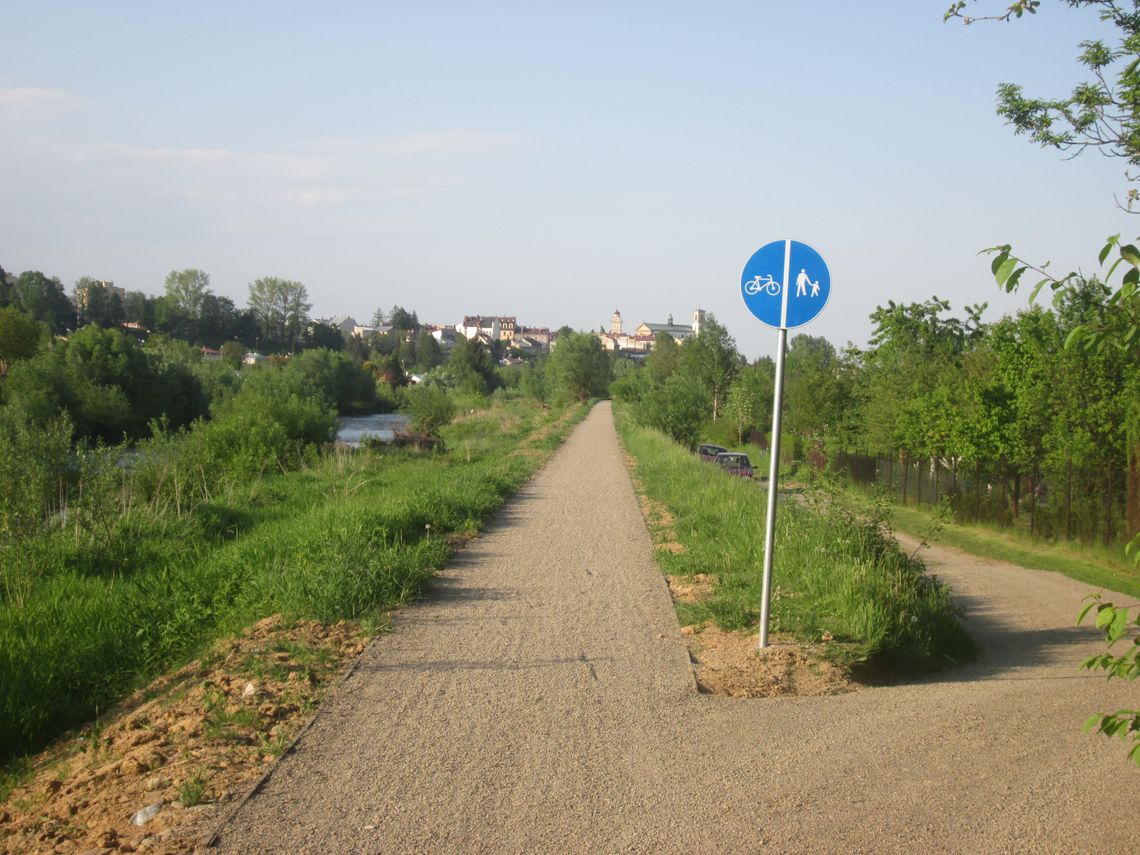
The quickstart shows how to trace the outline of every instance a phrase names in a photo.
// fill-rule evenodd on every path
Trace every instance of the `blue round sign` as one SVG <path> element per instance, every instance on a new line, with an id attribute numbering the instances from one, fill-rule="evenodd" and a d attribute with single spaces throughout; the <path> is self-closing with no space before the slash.
<path id="1" fill-rule="evenodd" d="M 784 329 L 802 326 L 815 318 L 827 303 L 830 292 L 830 276 L 828 268 L 822 257 L 814 248 L 803 242 L 789 239 L 768 243 L 755 252 L 745 265 L 741 280 L 741 293 L 747 307 L 754 316 L 766 325 Z"/>

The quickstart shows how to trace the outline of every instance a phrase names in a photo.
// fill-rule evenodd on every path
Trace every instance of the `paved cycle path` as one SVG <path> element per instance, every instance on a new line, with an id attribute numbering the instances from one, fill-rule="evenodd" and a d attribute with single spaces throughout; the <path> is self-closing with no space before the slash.
<path id="1" fill-rule="evenodd" d="M 978 662 L 930 682 L 824 698 L 741 700 L 698 695 L 682 637 L 621 457 L 608 403 L 597 406 L 545 468 L 506 506 L 495 523 L 438 576 L 429 598 L 399 615 L 394 632 L 377 638 L 267 781 L 219 830 L 217 852 L 250 852 L 1129 852 L 1140 848 L 1140 772 L 1125 764 L 1123 745 L 1081 733 L 1080 724 L 1091 711 L 1137 704 L 1135 687 L 1076 671 L 1080 659 L 1099 649 L 1096 633 L 1071 625 L 1086 587 L 1061 577 L 936 550 L 930 564 L 959 591 L 984 652 Z"/>

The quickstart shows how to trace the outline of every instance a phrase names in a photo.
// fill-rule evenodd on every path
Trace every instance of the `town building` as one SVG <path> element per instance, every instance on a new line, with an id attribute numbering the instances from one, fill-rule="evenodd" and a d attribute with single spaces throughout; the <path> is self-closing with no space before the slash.
<path id="1" fill-rule="evenodd" d="M 548 349 L 554 337 L 554 333 L 548 328 L 524 327 L 520 327 L 516 329 L 515 338 L 523 337 L 527 339 L 535 345 Z"/>
<path id="2" fill-rule="evenodd" d="M 615 310 L 611 317 L 610 330 L 597 333 L 604 350 L 637 353 L 646 353 L 652 349 L 659 333 L 669 334 L 679 345 L 699 334 L 701 325 L 705 316 L 705 311 L 699 308 L 692 313 L 691 325 L 675 324 L 672 315 L 668 315 L 665 323 L 660 323 L 643 321 L 632 333 L 626 333 L 623 328 L 623 320 L 619 310 Z"/>
<path id="3" fill-rule="evenodd" d="M 481 336 L 491 341 L 511 342 L 515 335 L 516 327 L 516 318 L 512 316 L 465 316 L 461 324 L 455 325 L 455 331 L 468 339 L 477 339 Z"/>
<path id="4" fill-rule="evenodd" d="M 427 325 L 425 327 L 440 346 L 441 350 L 450 350 L 454 345 L 458 334 L 453 326 Z"/>
<path id="5" fill-rule="evenodd" d="M 363 325 L 357 322 L 351 315 L 339 315 L 327 318 L 316 319 L 315 323 L 317 323 L 336 328 L 346 337 L 354 336 L 367 339 L 376 334 L 388 334 L 393 328 L 385 325 L 381 326 Z"/>

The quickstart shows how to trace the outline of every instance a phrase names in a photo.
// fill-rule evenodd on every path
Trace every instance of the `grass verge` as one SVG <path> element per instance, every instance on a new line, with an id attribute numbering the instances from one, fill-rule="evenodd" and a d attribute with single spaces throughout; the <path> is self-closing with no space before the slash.
<path id="1" fill-rule="evenodd" d="M 1094 549 L 1086 549 L 1066 544 L 1049 544 L 985 527 L 948 523 L 942 525 L 936 536 L 937 541 L 976 555 L 1003 561 L 1026 567 L 1057 572 L 1101 590 L 1109 590 L 1140 597 L 1140 569 L 1128 563 L 1121 550 L 1119 561 Z M 912 507 L 890 505 L 890 524 L 899 531 L 914 535 L 929 529 L 934 519 L 934 513 Z"/>
<path id="2" fill-rule="evenodd" d="M 807 642 L 829 641 L 836 657 L 873 664 L 892 673 L 917 673 L 970 660 L 977 651 L 961 624 L 948 587 L 925 573 L 921 563 L 904 555 L 878 524 L 840 501 L 829 501 L 826 514 L 788 499 L 779 503 L 770 630 Z M 707 574 L 716 579 L 709 594 L 696 602 L 676 604 L 682 622 L 698 624 L 710 621 L 723 630 L 752 628 L 758 625 L 763 551 L 765 491 L 755 482 L 728 477 L 658 432 L 637 426 L 623 408 L 616 408 L 617 424 L 625 447 L 634 460 L 634 473 L 649 499 L 664 506 L 669 514 L 668 538 L 684 548 L 661 548 L 655 556 L 666 574 L 685 577 Z"/>

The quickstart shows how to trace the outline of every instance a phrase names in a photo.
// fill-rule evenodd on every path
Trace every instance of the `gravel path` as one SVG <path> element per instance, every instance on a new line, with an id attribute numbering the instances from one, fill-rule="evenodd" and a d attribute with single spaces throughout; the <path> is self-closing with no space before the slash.
<path id="1" fill-rule="evenodd" d="M 565 446 L 435 583 L 433 596 L 399 616 L 395 632 L 377 639 L 267 783 L 222 828 L 217 848 L 224 852 L 1128 852 L 1140 849 L 1140 772 L 1125 764 L 1123 743 L 1083 734 L 1079 725 L 1092 710 L 1136 704 L 1137 689 L 1075 670 L 1081 658 L 1098 649 L 1096 633 L 1072 626 L 1085 586 L 1060 577 L 936 549 L 928 556 L 933 570 L 960 591 L 971 629 L 986 650 L 978 662 L 930 682 L 824 698 L 734 700 L 697 694 L 685 646 L 622 460 L 608 405 L 601 404 L 572 435 Z"/>

